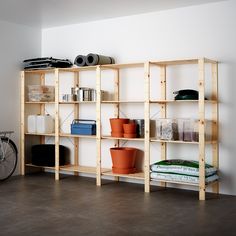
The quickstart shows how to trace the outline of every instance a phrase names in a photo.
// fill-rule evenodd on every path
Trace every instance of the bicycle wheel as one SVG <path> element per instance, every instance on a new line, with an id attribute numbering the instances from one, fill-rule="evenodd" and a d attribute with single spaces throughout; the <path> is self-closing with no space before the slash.
<path id="1" fill-rule="evenodd" d="M 3 155 L 0 159 L 0 181 L 2 181 L 8 179 L 14 172 L 16 168 L 17 162 L 17 149 L 15 143 L 11 140 L 5 137 L 1 137 L 3 150 L 4 150 L 5 155 Z"/>

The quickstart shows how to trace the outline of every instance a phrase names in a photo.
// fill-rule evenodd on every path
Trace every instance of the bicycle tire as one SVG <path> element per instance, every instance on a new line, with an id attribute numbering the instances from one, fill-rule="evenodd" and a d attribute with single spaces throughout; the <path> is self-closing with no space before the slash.
<path id="1" fill-rule="evenodd" d="M 1 176 L 1 172 L 0 174 L 0 181 L 2 181 L 6 180 L 10 177 L 11 177 L 15 170 L 17 165 L 18 159 L 18 153 L 17 148 L 15 144 L 12 140 L 5 137 L 0 137 L 2 141 L 5 144 L 3 145 L 8 145 L 11 150 L 12 150 L 12 154 L 11 154 L 14 160 L 12 167 L 12 168 L 10 167 L 9 171 L 5 176 Z M 1 167 L 3 164 L 3 163 L 5 160 L 2 162 L 0 160 L 0 171 L 1 171 Z"/>

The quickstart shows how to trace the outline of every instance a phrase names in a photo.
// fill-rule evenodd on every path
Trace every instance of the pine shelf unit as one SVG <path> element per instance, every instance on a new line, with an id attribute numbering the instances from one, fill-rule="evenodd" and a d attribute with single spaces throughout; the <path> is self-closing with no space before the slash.
<path id="1" fill-rule="evenodd" d="M 53 170 L 55 173 L 55 179 L 59 181 L 59 175 L 62 170 L 63 172 L 82 173 L 95 174 L 97 187 L 102 185 L 102 176 L 109 176 L 113 177 L 117 180 L 122 177 L 144 181 L 144 192 L 150 192 L 150 185 L 157 180 L 150 179 L 150 143 L 160 143 L 161 147 L 160 155 L 162 160 L 167 159 L 166 149 L 168 144 L 174 143 L 175 144 L 198 145 L 199 161 L 199 184 L 191 184 L 182 182 L 164 181 L 160 180 L 161 186 L 166 186 L 166 183 L 172 183 L 197 186 L 199 189 L 199 200 L 205 200 L 205 192 L 207 186 L 205 182 L 205 148 L 206 144 L 212 145 L 212 165 L 218 169 L 219 168 L 218 145 L 218 65 L 217 61 L 204 58 L 198 59 L 181 60 L 165 61 L 157 61 L 141 63 L 120 64 L 92 66 L 77 68 L 79 67 L 67 68 L 58 68 L 46 70 L 29 70 L 21 72 L 21 172 L 24 176 L 26 167 L 37 167 L 33 165 L 25 162 L 25 139 L 29 136 L 40 136 L 40 143 L 44 143 L 44 136 L 51 136 L 55 138 L 55 167 L 38 167 L 40 168 Z M 166 118 L 166 113 L 168 104 L 198 104 L 199 134 L 199 142 L 168 141 L 158 140 L 150 135 L 150 108 L 151 104 L 156 104 L 160 106 L 160 110 L 161 118 Z M 115 138 L 102 134 L 101 125 L 101 105 L 112 104 L 114 107 L 114 117 L 119 117 L 120 109 L 121 104 L 144 104 L 145 138 Z M 102 142 L 105 140 L 114 140 L 114 145 L 119 146 L 121 141 L 138 141 L 144 143 L 144 168 L 142 172 L 127 175 L 119 174 L 114 174 L 111 169 L 102 168 L 101 163 L 102 156 L 101 152 Z M 167 81 L 166 71 L 169 66 L 187 65 L 194 64 L 198 66 L 198 82 L 199 100 L 188 100 L 178 101 L 166 99 L 166 79 Z M 61 102 L 59 98 L 60 74 L 66 72 L 74 73 L 74 85 L 79 84 L 79 74 L 83 71 L 94 71 L 96 74 L 96 91 L 97 97 L 96 101 L 86 102 Z M 83 135 L 74 135 L 60 131 L 59 116 L 60 106 L 69 105 L 74 106 L 74 117 L 78 118 L 80 104 L 95 104 L 96 108 L 96 135 L 89 136 Z M 44 114 L 46 105 L 54 106 L 55 118 L 55 134 L 34 134 L 26 132 L 26 106 L 40 106 L 41 114 Z M 120 100 L 119 93 L 120 95 L 120 70 L 130 68 L 143 68 L 144 72 L 143 76 L 144 80 L 144 100 L 132 100 L 126 101 Z M 54 75 L 55 93 L 55 102 L 27 102 L 25 90 L 27 77 L 32 74 L 40 77 L 40 84 L 45 84 L 45 75 L 49 73 Z M 78 149 L 79 151 L 78 139 L 94 139 L 96 142 L 96 162 L 93 167 L 81 166 L 79 164 Z M 74 165 L 59 166 L 59 146 L 61 137 L 66 137 L 74 140 Z M 103 70 L 112 70 L 114 74 L 114 100 L 102 101 L 101 96 L 101 82 Z M 160 85 L 161 96 L 161 100 L 150 100 L 150 67 L 159 67 L 161 81 Z M 205 141 L 205 108 L 206 104 L 210 104 L 212 111 L 212 141 Z M 211 64 L 212 95 L 210 100 L 205 100 L 205 63 Z M 214 193 L 219 193 L 219 181 L 214 181 L 211 185 Z"/>

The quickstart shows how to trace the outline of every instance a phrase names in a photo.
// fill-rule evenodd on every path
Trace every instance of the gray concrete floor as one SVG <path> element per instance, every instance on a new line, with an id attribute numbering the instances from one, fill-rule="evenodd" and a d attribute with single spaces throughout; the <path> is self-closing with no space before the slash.
<path id="1" fill-rule="evenodd" d="M 35 174 L 24 177 L 12 177 L 8 181 L 0 183 L 0 236 L 23 235 L 28 235 L 32 236 L 39 235 L 58 235 L 94 235 L 98 236 L 109 235 L 177 235 L 236 235 L 236 197 L 221 195 L 218 197 L 212 194 L 207 195 L 208 200 L 205 202 L 198 201 L 198 192 L 173 189 L 163 189 L 155 187 L 150 194 L 143 193 L 143 185 L 124 183 L 111 182 L 107 181 L 102 187 L 96 187 L 95 180 L 91 178 L 68 176 L 62 178 L 59 182 L 55 182 L 52 175 L 48 174 Z"/>

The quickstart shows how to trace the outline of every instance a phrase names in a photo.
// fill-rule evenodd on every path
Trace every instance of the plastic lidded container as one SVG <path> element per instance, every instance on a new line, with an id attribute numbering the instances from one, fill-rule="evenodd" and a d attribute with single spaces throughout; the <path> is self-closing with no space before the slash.
<path id="1" fill-rule="evenodd" d="M 36 102 L 51 102 L 55 100 L 55 95 L 52 93 L 29 93 L 28 96 L 29 101 Z"/>
<path id="2" fill-rule="evenodd" d="M 157 138 L 163 140 L 178 140 L 178 126 L 177 119 L 163 118 L 159 118 L 161 119 L 157 119 L 156 124 L 156 130 Z"/>
<path id="3" fill-rule="evenodd" d="M 41 85 L 28 85 L 28 97 L 29 101 L 36 102 L 51 102 L 55 100 L 55 86 Z"/>
<path id="4" fill-rule="evenodd" d="M 35 94 L 42 93 L 49 93 L 54 94 L 55 92 L 55 86 L 41 85 L 28 85 L 28 92 L 32 94 L 37 93 Z"/>

